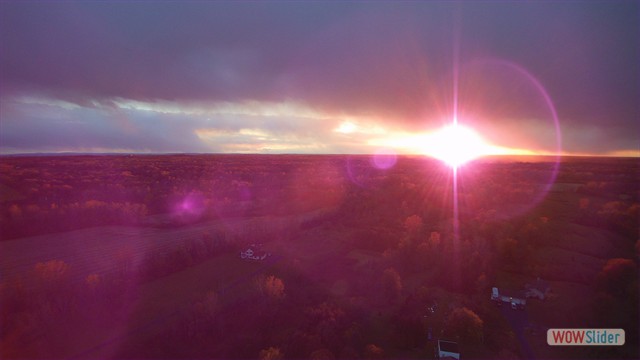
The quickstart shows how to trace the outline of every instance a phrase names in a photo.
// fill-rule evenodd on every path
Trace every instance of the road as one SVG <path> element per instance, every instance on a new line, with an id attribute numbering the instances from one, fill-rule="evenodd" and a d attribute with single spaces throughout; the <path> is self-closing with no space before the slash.
<path id="1" fill-rule="evenodd" d="M 525 329 L 529 324 L 528 314 L 527 314 L 526 310 L 514 310 L 506 304 L 500 307 L 502 314 L 509 323 L 519 342 L 524 358 L 530 360 L 535 358 L 533 351 L 525 335 Z"/>

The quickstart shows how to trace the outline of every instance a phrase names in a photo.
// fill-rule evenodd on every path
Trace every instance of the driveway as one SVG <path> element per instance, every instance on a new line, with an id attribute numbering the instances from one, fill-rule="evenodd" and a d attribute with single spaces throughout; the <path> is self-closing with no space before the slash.
<path id="1" fill-rule="evenodd" d="M 529 324 L 528 315 L 526 310 L 514 310 L 507 304 L 503 304 L 500 308 L 501 313 L 509 323 L 519 342 L 522 350 L 522 354 L 525 359 L 534 359 L 534 355 L 529 343 L 526 338 L 525 333 L 525 329 Z"/>

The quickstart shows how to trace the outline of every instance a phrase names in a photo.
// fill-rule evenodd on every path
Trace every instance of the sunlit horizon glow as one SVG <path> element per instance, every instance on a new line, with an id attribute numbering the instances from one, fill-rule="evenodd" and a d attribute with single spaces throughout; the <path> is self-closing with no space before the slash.
<path id="1" fill-rule="evenodd" d="M 367 143 L 371 146 L 394 148 L 398 154 L 417 155 L 424 155 L 441 160 L 453 167 L 456 167 L 472 160 L 486 156 L 513 155 L 529 156 L 534 155 L 555 155 L 551 153 L 539 152 L 534 150 L 505 147 L 493 144 L 484 138 L 476 131 L 467 126 L 458 124 L 453 124 L 437 129 L 418 133 L 394 132 L 388 132 L 384 138 L 370 138 Z"/>
<path id="2" fill-rule="evenodd" d="M 173 149 L 156 150 L 151 142 L 145 139 L 137 143 L 138 148 L 124 146 L 111 148 L 106 144 L 91 146 L 89 140 L 94 136 L 87 136 L 82 146 L 59 146 L 29 150 L 2 148 L 4 154 L 34 153 L 182 153 L 307 154 L 374 154 L 381 148 L 391 149 L 398 155 L 424 155 L 441 160 L 453 167 L 475 159 L 487 156 L 605 156 L 640 157 L 640 150 L 634 149 L 620 150 L 603 154 L 576 153 L 548 148 L 515 148 L 513 139 L 522 138 L 522 133 L 499 133 L 482 127 L 482 121 L 463 119 L 457 124 L 455 115 L 446 122 L 435 118 L 423 120 L 424 124 L 453 124 L 443 128 L 427 128 L 417 131 L 381 116 L 377 118 L 374 113 L 367 116 L 329 112 L 314 108 L 307 104 L 289 101 L 196 102 L 191 103 L 128 101 L 116 99 L 112 102 L 92 101 L 90 106 L 83 106 L 43 96 L 35 97 L 19 96 L 5 100 L 6 108 L 24 112 L 24 106 L 37 106 L 28 111 L 35 117 L 54 114 L 61 124 L 88 124 L 96 118 L 116 116 L 116 125 L 129 136 L 148 136 L 138 130 L 146 127 L 151 118 L 161 125 L 158 129 L 175 127 L 180 120 L 182 137 L 177 139 Z M 188 151 L 183 150 L 188 139 L 194 139 L 189 144 L 198 144 L 198 148 Z M 495 143 L 495 139 L 503 138 L 507 135 L 511 146 Z"/>
<path id="3" fill-rule="evenodd" d="M 171 102 L 157 102 L 125 101 L 120 99 L 111 103 L 94 102 L 89 110 L 100 116 L 115 111 L 124 114 L 123 118 L 133 119 L 129 112 L 150 116 L 179 116 L 194 138 L 203 145 L 199 151 L 186 151 L 186 153 L 234 153 L 257 154 L 273 153 L 328 154 L 374 154 L 381 148 L 391 149 L 396 155 L 424 155 L 441 160 L 453 167 L 481 157 L 498 155 L 527 156 L 607 156 L 640 157 L 640 150 L 633 149 L 602 154 L 571 153 L 564 151 L 560 154 L 550 149 L 531 149 L 507 147 L 489 141 L 480 128 L 472 128 L 463 121 L 459 123 L 451 120 L 448 127 L 426 129 L 418 133 L 391 123 L 382 118 L 357 116 L 324 112 L 296 102 L 236 102 L 180 104 Z M 67 152 L 90 153 L 175 153 L 185 152 L 178 146 L 171 150 L 159 152 L 151 148 L 109 148 L 105 146 L 60 147 L 30 151 L 2 151 L 6 154 L 19 153 L 63 153 Z M 43 110 L 59 113 L 61 121 L 82 121 L 75 117 L 74 111 L 80 111 L 80 106 L 43 97 L 19 97 L 12 100 L 19 104 L 27 103 L 43 106 Z M 125 128 L 138 128 L 143 125 L 127 120 L 121 126 Z M 274 126 L 266 126 L 261 120 L 268 117 Z M 424 123 L 434 123 L 428 120 Z"/>
<path id="4" fill-rule="evenodd" d="M 492 153 L 492 147 L 485 142 L 476 132 L 467 127 L 460 125 L 454 120 L 453 124 L 445 127 L 432 134 L 431 139 L 424 145 L 424 153 L 443 161 L 452 168 L 456 168 L 473 159 Z"/>
<path id="5" fill-rule="evenodd" d="M 335 154 L 374 154 L 381 148 L 391 149 L 398 155 L 424 155 L 459 165 L 468 161 L 486 156 L 502 155 L 513 156 L 607 156 L 640 157 L 640 150 L 631 149 L 601 154 L 574 153 L 563 150 L 560 155 L 552 149 L 515 148 L 490 141 L 483 128 L 475 126 L 469 131 L 471 124 L 462 119 L 457 131 L 445 128 L 428 128 L 417 132 L 371 114 L 367 117 L 326 112 L 314 109 L 305 104 L 292 102 L 236 102 L 180 104 L 171 102 L 148 102 L 119 100 L 110 103 L 92 102 L 90 106 L 86 107 L 45 97 L 15 97 L 4 103 L 13 107 L 27 105 L 37 105 L 42 107 L 30 110 L 35 117 L 43 113 L 56 114 L 61 123 L 85 124 L 90 122 L 89 118 L 103 116 L 107 114 L 120 114 L 118 125 L 128 131 L 128 135 L 145 135 L 136 130 L 146 126 L 146 120 L 136 120 L 155 118 L 165 128 L 174 127 L 178 120 L 184 125 L 181 131 L 185 140 L 190 138 L 201 145 L 199 149 L 185 151 L 180 143 L 176 143 L 174 148 L 160 151 L 143 141 L 138 142 L 139 148 L 127 147 L 90 146 L 88 142 L 80 146 L 59 146 L 29 150 L 4 148 L 2 154 L 39 153 L 181 153 L 312 154 L 316 153 Z M 452 141 L 444 140 L 459 132 L 463 147 L 451 148 Z M 456 125 L 453 121 L 442 122 L 435 119 L 425 119 L 424 124 L 445 123 Z M 90 116 L 79 117 L 75 114 L 81 111 Z"/>

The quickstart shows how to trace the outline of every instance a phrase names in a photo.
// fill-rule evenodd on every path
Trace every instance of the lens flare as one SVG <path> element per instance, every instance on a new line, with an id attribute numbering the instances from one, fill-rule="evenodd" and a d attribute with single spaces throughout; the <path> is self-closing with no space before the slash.
<path id="1" fill-rule="evenodd" d="M 429 140 L 424 146 L 424 153 L 441 160 L 454 169 L 476 158 L 489 154 L 493 152 L 492 146 L 488 144 L 474 131 L 467 127 L 455 123 L 439 130 L 432 134 Z"/>
<path id="2" fill-rule="evenodd" d="M 383 148 L 384 149 L 378 149 L 372 157 L 371 161 L 372 165 L 378 169 L 382 170 L 386 170 L 392 168 L 396 164 L 397 160 L 397 156 L 395 152 L 391 149 L 387 149 Z"/>

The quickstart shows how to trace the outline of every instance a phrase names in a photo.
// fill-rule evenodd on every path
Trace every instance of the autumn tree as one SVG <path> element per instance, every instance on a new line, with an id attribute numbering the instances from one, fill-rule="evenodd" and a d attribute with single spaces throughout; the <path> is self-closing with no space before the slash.
<path id="1" fill-rule="evenodd" d="M 618 232 L 624 235 L 633 236 L 637 236 L 639 220 L 640 204 L 636 203 L 629 204 L 622 201 L 612 201 L 604 204 L 597 213 L 598 217 L 598 221 L 606 225 L 608 229 Z"/>
<path id="2" fill-rule="evenodd" d="M 439 232 L 433 231 L 430 234 L 428 242 L 431 248 L 435 248 L 434 249 L 439 247 L 441 242 L 441 235 Z"/>
<path id="3" fill-rule="evenodd" d="M 346 336 L 346 332 L 348 323 L 345 311 L 341 307 L 334 303 L 324 302 L 316 306 L 307 309 L 307 318 L 309 327 L 314 329 L 315 333 L 321 341 L 324 346 L 330 350 L 337 351 L 343 344 Z"/>
<path id="4" fill-rule="evenodd" d="M 309 357 L 312 360 L 331 360 L 335 359 L 335 355 L 329 350 L 325 348 L 321 349 L 319 349 L 312 352 Z"/>
<path id="5" fill-rule="evenodd" d="M 393 268 L 389 268 L 383 271 L 382 282 L 383 292 L 386 299 L 390 302 L 392 302 L 396 300 L 400 297 L 402 289 L 402 280 L 398 272 Z"/>
<path id="6" fill-rule="evenodd" d="M 102 294 L 104 289 L 103 278 L 99 274 L 93 273 L 86 276 L 84 282 L 84 286 L 86 290 L 85 294 L 91 298 L 96 299 Z"/>
<path id="7" fill-rule="evenodd" d="M 412 215 L 408 217 L 407 217 L 404 222 L 404 226 L 409 236 L 412 237 L 416 236 L 420 231 L 421 230 L 423 225 L 423 221 L 421 217 L 417 215 Z"/>
<path id="8" fill-rule="evenodd" d="M 282 300 L 285 296 L 285 286 L 283 280 L 273 275 L 266 277 L 260 277 L 256 280 L 256 284 L 257 288 L 261 294 L 271 301 Z"/>
<path id="9" fill-rule="evenodd" d="M 462 342 L 469 344 L 481 344 L 483 337 L 483 321 L 476 313 L 465 307 L 457 308 L 452 311 L 448 317 L 445 332 L 450 336 L 456 337 Z"/>
<path id="10" fill-rule="evenodd" d="M 616 258 L 608 260 L 597 277 L 596 285 L 599 290 L 620 298 L 628 297 L 638 285 L 638 271 L 636 263 L 632 259 Z"/>
<path id="11" fill-rule="evenodd" d="M 69 273 L 69 265 L 61 260 L 51 260 L 49 261 L 37 263 L 34 268 L 34 274 L 39 290 L 44 291 L 48 297 L 53 297 L 59 295 L 61 296 L 69 290 L 70 282 L 68 281 Z"/>
<path id="12" fill-rule="evenodd" d="M 68 264 L 61 260 L 52 260 L 45 262 L 40 262 L 35 265 L 34 271 L 37 279 L 45 283 L 56 283 L 62 281 L 67 277 L 69 268 Z"/>
<path id="13" fill-rule="evenodd" d="M 393 340 L 395 345 L 399 348 L 413 348 L 423 343 L 425 338 L 425 327 L 424 323 L 426 311 L 425 304 L 433 304 L 433 301 L 427 300 L 430 296 L 426 293 L 426 289 L 422 287 L 407 297 L 402 306 L 398 311 L 391 319 L 391 323 L 393 328 Z"/>
<path id="14" fill-rule="evenodd" d="M 364 354 L 363 354 L 365 359 L 382 359 L 384 356 L 384 350 L 380 347 L 374 344 L 369 344 L 367 345 L 366 345 L 364 350 Z"/>
<path id="15" fill-rule="evenodd" d="M 590 202 L 589 198 L 580 198 L 579 203 L 579 209 L 582 211 L 586 210 L 589 208 Z"/>
<path id="16" fill-rule="evenodd" d="M 532 256 L 533 250 L 530 245 L 526 245 L 512 238 L 507 238 L 498 242 L 498 260 L 501 265 L 513 271 L 528 271 L 532 266 Z"/>
<path id="17" fill-rule="evenodd" d="M 261 350 L 259 354 L 259 356 L 260 360 L 279 360 L 283 358 L 283 355 L 281 351 L 278 347 L 269 347 L 269 348 Z"/>
<path id="18" fill-rule="evenodd" d="M 595 321 L 603 327 L 611 327 L 624 328 L 626 332 L 626 339 L 625 349 L 635 349 L 633 354 L 623 356 L 637 358 L 638 354 L 638 322 L 639 311 L 638 304 L 639 300 L 638 287 L 638 266 L 632 259 L 614 258 L 607 261 L 602 270 L 596 277 L 596 287 L 597 293 L 593 302 L 593 312 Z"/>
<path id="19" fill-rule="evenodd" d="M 33 300 L 37 303 L 36 307 L 41 314 L 41 319 L 47 321 L 52 321 L 53 317 L 58 315 L 67 314 L 72 309 L 72 305 L 76 298 L 77 293 L 73 290 L 72 283 L 69 279 L 69 272 L 70 266 L 62 260 L 49 260 L 51 261 L 41 262 L 36 264 L 33 272 L 36 286 L 33 290 Z"/>

